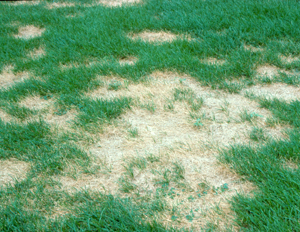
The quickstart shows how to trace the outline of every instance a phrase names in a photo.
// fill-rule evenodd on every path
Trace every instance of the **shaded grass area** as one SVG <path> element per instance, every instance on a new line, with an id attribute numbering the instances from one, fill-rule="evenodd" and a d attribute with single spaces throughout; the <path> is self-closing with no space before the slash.
<path id="1" fill-rule="evenodd" d="M 253 197 L 239 195 L 232 200 L 232 208 L 237 214 L 237 223 L 246 231 L 296 231 L 300 229 L 299 216 L 299 205 L 300 201 L 299 194 L 300 189 L 299 174 L 299 169 L 290 167 L 285 163 L 290 162 L 299 166 L 300 150 L 300 135 L 299 131 L 300 109 L 300 101 L 294 101 L 289 104 L 276 99 L 274 100 L 261 100 L 261 105 L 271 110 L 275 116 L 283 123 L 288 123 L 295 128 L 288 132 L 289 138 L 288 140 L 269 141 L 255 149 L 250 146 L 237 146 L 233 145 L 231 149 L 224 151 L 221 155 L 221 160 L 229 165 L 237 172 L 254 183 L 259 188 Z"/>

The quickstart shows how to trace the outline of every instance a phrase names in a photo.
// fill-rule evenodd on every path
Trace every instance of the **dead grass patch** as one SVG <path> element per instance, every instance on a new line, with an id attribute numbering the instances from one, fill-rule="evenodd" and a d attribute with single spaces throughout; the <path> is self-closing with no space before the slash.
<path id="1" fill-rule="evenodd" d="M 129 111 L 121 116 L 117 123 L 109 126 L 104 132 L 94 135 L 100 140 L 89 147 L 92 156 L 105 160 L 105 164 L 111 171 L 103 175 L 80 176 L 77 180 L 62 180 L 64 188 L 83 188 L 87 187 L 92 190 L 109 191 L 119 194 L 124 194 L 120 189 L 120 181 L 129 181 L 134 187 L 132 193 L 136 191 L 145 196 L 159 188 L 159 179 L 163 178 L 161 174 L 168 170 L 172 173 L 174 161 L 181 164 L 185 170 L 183 186 L 171 180 L 170 187 L 174 188 L 175 194 L 173 199 L 169 198 L 165 199 L 170 207 L 176 206 L 182 217 L 179 221 L 173 222 L 168 214 L 160 215 L 165 224 L 182 226 L 199 229 L 209 221 L 223 218 L 220 222 L 221 227 L 226 225 L 222 221 L 231 219 L 230 204 L 226 201 L 239 192 L 249 193 L 255 189 L 253 185 L 240 179 L 238 175 L 229 171 L 228 167 L 218 163 L 217 159 L 218 149 L 234 143 L 250 143 L 250 133 L 254 125 L 264 128 L 270 137 L 282 137 L 281 127 L 267 128 L 266 119 L 272 115 L 268 110 L 260 108 L 259 104 L 239 94 L 231 94 L 221 91 L 212 90 L 207 87 L 203 87 L 195 80 L 187 75 L 173 72 L 166 72 L 156 71 L 149 75 L 147 83 L 129 83 L 127 87 L 117 90 L 108 90 L 109 83 L 113 80 L 124 81 L 113 77 L 102 78 L 104 85 L 100 88 L 88 93 L 89 97 L 106 99 L 123 96 L 139 98 L 138 104 Z M 190 105 L 183 101 L 174 101 L 174 88 L 183 88 L 192 90 L 196 96 L 204 99 L 204 104 L 200 110 L 191 114 Z M 140 159 L 147 160 L 149 154 L 160 158 L 154 162 L 146 161 L 146 166 L 143 170 L 133 166 L 133 178 L 128 177 L 128 172 L 125 167 L 130 164 L 132 159 Z M 241 115 L 244 111 L 257 116 L 253 121 L 242 120 Z M 150 103 L 154 103 L 155 111 L 151 112 L 138 105 Z M 205 183 L 210 187 L 203 196 L 199 197 L 201 183 Z M 192 225 L 185 216 L 192 211 L 194 215 Z M 135 128 L 138 133 L 134 138 L 130 135 L 129 130 Z M 173 110 L 166 110 L 165 105 L 171 101 L 173 105 Z M 195 120 L 200 118 L 202 125 L 195 126 Z M 228 189 L 221 191 L 225 183 Z M 218 214 L 217 210 L 222 211 L 222 217 Z"/>
<path id="2" fill-rule="evenodd" d="M 110 7 L 120 7 L 125 5 L 129 5 L 141 3 L 143 1 L 139 0 L 99 0 L 101 1 L 97 1 L 96 4 L 99 5 L 99 4 Z M 91 6 L 89 5 L 88 5 L 86 6 Z"/>
<path id="3" fill-rule="evenodd" d="M 45 30 L 38 27 L 36 27 L 32 25 L 26 25 L 28 26 L 21 27 L 20 26 L 19 31 L 17 35 L 15 35 L 15 38 L 25 39 L 26 40 L 31 39 L 36 37 L 40 37 Z"/>
<path id="4" fill-rule="evenodd" d="M 264 50 L 264 49 L 259 47 L 255 47 L 251 45 L 244 45 L 244 49 L 248 51 L 255 52 L 263 52 Z"/>
<path id="5" fill-rule="evenodd" d="M 74 7 L 75 5 L 74 3 L 60 2 L 52 2 L 54 3 L 47 4 L 46 8 L 47 7 L 49 9 L 61 8 L 70 7 Z"/>
<path id="6" fill-rule="evenodd" d="M 28 108 L 32 110 L 41 110 L 45 109 L 50 106 L 53 102 L 53 100 L 52 99 L 46 100 L 43 97 L 39 96 L 29 96 L 19 102 L 20 105 Z"/>
<path id="7" fill-rule="evenodd" d="M 40 47 L 38 48 L 36 48 L 29 52 L 28 57 L 35 60 L 42 58 L 44 55 L 45 57 L 46 52 L 45 52 L 44 48 Z"/>
<path id="8" fill-rule="evenodd" d="M 298 164 L 291 160 L 285 160 L 283 164 L 283 167 L 286 169 L 295 170 L 299 168 Z"/>
<path id="9" fill-rule="evenodd" d="M 259 66 L 256 71 L 258 76 L 264 76 L 269 78 L 273 78 L 273 77 L 278 75 L 279 73 L 279 69 L 275 66 L 267 64 L 265 65 Z"/>
<path id="10" fill-rule="evenodd" d="M 166 32 L 162 31 L 158 32 L 149 31 L 145 31 L 140 33 L 134 34 L 129 34 L 128 37 L 134 40 L 140 39 L 146 42 L 152 43 L 155 42 L 171 42 L 177 38 L 177 35 L 174 34 L 170 32 Z"/>
<path id="11" fill-rule="evenodd" d="M 10 86 L 17 82 L 23 81 L 25 79 L 29 78 L 29 74 L 28 72 L 24 72 L 16 73 L 16 74 L 13 72 L 14 66 L 10 65 L 6 65 L 8 66 L 5 66 L 0 74 L 0 88 L 3 87 L 5 88 Z"/>
<path id="12" fill-rule="evenodd" d="M 7 123 L 8 122 L 12 121 L 13 119 L 13 117 L 12 116 L 8 114 L 4 111 L 0 109 L 0 118 L 2 121 Z"/>
<path id="13" fill-rule="evenodd" d="M 59 128 L 59 129 L 63 129 L 66 130 L 70 128 L 71 123 L 75 118 L 77 114 L 77 111 L 73 109 L 71 110 L 70 110 L 64 114 L 58 115 L 54 110 L 52 106 L 51 109 L 45 114 L 43 118 L 46 122 Z"/>
<path id="14" fill-rule="evenodd" d="M 296 62 L 300 61 L 299 57 L 288 56 L 280 55 L 279 57 L 283 63 L 288 64 L 295 62 Z"/>
<path id="15" fill-rule="evenodd" d="M 245 89 L 244 88 L 243 93 L 249 92 L 253 94 L 258 97 L 265 97 L 269 99 L 273 99 L 275 98 L 289 102 L 295 100 L 299 100 L 300 98 L 300 88 L 298 87 L 280 83 L 273 83 L 275 84 L 265 85 L 253 86 Z"/>
<path id="16" fill-rule="evenodd" d="M 138 59 L 135 57 L 125 57 L 127 58 L 122 58 L 119 60 L 119 64 L 122 66 L 127 65 L 134 65 L 136 63 Z"/>
<path id="17" fill-rule="evenodd" d="M 213 65 L 221 65 L 225 64 L 226 61 L 224 60 L 219 59 L 212 57 L 210 57 L 206 59 L 203 59 L 200 61 L 206 64 Z"/>
<path id="18" fill-rule="evenodd" d="M 17 178 L 17 180 L 21 180 L 25 178 L 30 166 L 28 163 L 21 161 L 11 159 L 9 160 L 0 160 L 0 186 L 2 186 L 6 184 L 13 184 L 13 183 Z"/>

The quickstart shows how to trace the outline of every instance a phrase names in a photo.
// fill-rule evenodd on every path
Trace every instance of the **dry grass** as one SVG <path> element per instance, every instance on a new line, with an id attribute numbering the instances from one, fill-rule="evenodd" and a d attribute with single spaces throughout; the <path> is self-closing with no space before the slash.
<path id="1" fill-rule="evenodd" d="M 122 66 L 127 65 L 134 65 L 137 61 L 138 59 L 135 57 L 125 57 L 127 58 L 123 58 L 119 60 L 119 64 Z"/>
<path id="2" fill-rule="evenodd" d="M 273 77 L 278 75 L 279 73 L 279 69 L 275 66 L 267 64 L 266 65 L 260 66 L 258 67 L 256 71 L 258 76 L 265 76 L 269 78 L 273 78 Z"/>
<path id="3" fill-rule="evenodd" d="M 64 114 L 60 115 L 56 114 L 54 108 L 53 110 L 53 106 L 51 106 L 49 111 L 45 114 L 43 118 L 45 121 L 46 122 L 53 126 L 57 127 L 59 129 L 64 130 L 64 132 L 70 128 L 72 122 L 75 118 L 77 114 L 77 111 L 73 109 L 69 111 Z"/>
<path id="4" fill-rule="evenodd" d="M 0 118 L 2 121 L 7 123 L 8 122 L 12 121 L 13 119 L 13 117 L 12 116 L 8 114 L 4 111 L 0 109 Z"/>
<path id="5" fill-rule="evenodd" d="M 300 61 L 299 57 L 287 56 L 280 55 L 279 57 L 283 63 L 289 64 L 294 62 L 298 62 Z"/>
<path id="6" fill-rule="evenodd" d="M 99 0 L 95 2 L 95 4 L 99 4 L 110 7 L 120 7 L 125 5 L 129 5 L 141 3 L 143 1 L 139 0 Z M 92 6 L 90 5 L 85 5 L 88 6 Z M 94 5 L 93 3 L 92 5 Z"/>
<path id="7" fill-rule="evenodd" d="M 259 47 L 255 47 L 251 45 L 244 45 L 244 49 L 248 51 L 255 52 L 263 52 L 264 50 L 264 49 Z"/>
<path id="8" fill-rule="evenodd" d="M 159 162 L 152 163 L 148 162 L 145 170 L 134 169 L 134 178 L 130 180 L 140 194 L 145 195 L 158 188 L 157 181 L 161 176 L 155 171 L 162 172 L 167 169 L 172 170 L 173 161 L 182 164 L 186 171 L 184 182 L 186 186 L 186 192 L 182 193 L 180 188 L 175 183 L 171 183 L 170 187 L 174 187 L 176 193 L 181 194 L 173 199 L 167 199 L 169 205 L 176 205 L 183 214 L 188 214 L 192 209 L 195 215 L 192 225 L 187 219 L 183 218 L 178 225 L 182 226 L 199 228 L 211 220 L 219 220 L 220 224 L 226 226 L 223 221 L 231 218 L 231 212 L 227 201 L 238 192 L 250 193 L 254 188 L 250 183 L 242 181 L 239 176 L 231 172 L 228 167 L 219 164 L 216 158 L 219 148 L 223 148 L 233 143 L 250 143 L 249 135 L 254 125 L 264 128 L 268 136 L 279 138 L 284 136 L 281 127 L 267 128 L 266 119 L 272 115 L 268 110 L 260 108 L 259 104 L 239 94 L 231 94 L 221 91 L 212 90 L 207 87 L 202 87 L 199 83 L 189 76 L 172 72 L 162 72 L 158 71 L 149 75 L 149 81 L 145 83 L 130 83 L 128 87 L 117 90 L 108 90 L 108 86 L 111 81 L 119 81 L 124 84 L 122 79 L 114 77 L 100 77 L 104 82 L 104 86 L 85 95 L 94 98 L 110 98 L 124 96 L 138 98 L 137 105 L 122 116 L 116 124 L 111 125 L 102 133 L 94 135 L 100 141 L 87 148 L 93 156 L 102 161 L 101 165 L 106 167 L 108 171 L 104 174 L 78 176 L 77 180 L 67 177 L 61 177 L 63 188 L 68 190 L 86 188 L 95 191 L 106 191 L 115 194 L 121 194 L 118 183 L 126 171 L 125 167 L 133 158 L 146 158 L 150 153 L 159 158 Z M 197 114 L 201 118 L 202 126 L 198 127 L 194 125 L 195 120 L 190 117 L 190 106 L 185 102 L 173 101 L 174 111 L 166 110 L 164 106 L 173 99 L 174 88 L 185 88 L 193 90 L 197 97 L 204 98 L 204 104 Z M 206 182 L 211 188 L 205 196 L 197 198 L 198 184 Z M 254 113 L 259 116 L 251 122 L 241 120 L 241 113 L 245 110 L 250 113 Z M 138 106 L 149 102 L 155 105 L 155 111 L 151 112 Z M 212 187 L 216 189 L 225 184 L 229 187 L 228 191 L 216 194 Z M 128 130 L 137 128 L 138 134 L 135 138 L 129 135 Z M 161 215 L 164 221 L 171 224 L 170 215 Z M 220 208 L 222 215 L 215 213 L 217 204 Z M 193 200 L 187 198 L 192 195 Z M 183 203 L 178 205 L 178 201 Z"/>
<path id="9" fill-rule="evenodd" d="M 22 81 L 25 79 L 29 78 L 29 74 L 28 72 L 24 72 L 16 73 L 16 74 L 13 72 L 14 66 L 10 65 L 6 65 L 8 66 L 5 66 L 0 74 L 0 88 L 2 87 L 6 88 L 13 85 L 13 84 L 17 82 Z"/>
<path id="10" fill-rule="evenodd" d="M 29 169 L 30 166 L 31 165 L 25 162 L 11 159 L 9 160 L 0 160 L 0 188 L 2 185 L 9 184 L 13 184 L 15 180 L 15 179 L 20 180 L 24 179 Z"/>
<path id="11" fill-rule="evenodd" d="M 225 60 L 221 60 L 213 57 L 210 57 L 206 59 L 203 59 L 200 61 L 206 64 L 213 65 L 222 65 L 226 62 Z"/>
<path id="12" fill-rule="evenodd" d="M 21 27 L 20 26 L 19 31 L 17 35 L 15 35 L 15 38 L 24 39 L 26 40 L 41 36 L 45 30 L 46 29 L 43 29 L 36 27 L 32 25 L 26 25 L 28 26 Z"/>
<path id="13" fill-rule="evenodd" d="M 35 60 L 42 58 L 44 56 L 45 56 L 46 53 L 43 47 L 38 47 L 40 48 L 36 48 L 29 52 L 28 57 Z"/>
<path id="14" fill-rule="evenodd" d="M 53 99 L 45 100 L 43 97 L 39 96 L 29 96 L 19 102 L 20 105 L 28 108 L 32 110 L 42 110 L 47 108 L 53 103 Z"/>
<path id="15" fill-rule="evenodd" d="M 244 89 L 243 92 L 249 92 L 259 97 L 265 97 L 270 99 L 274 99 L 275 98 L 283 100 L 289 102 L 293 100 L 299 100 L 300 98 L 300 89 L 299 87 L 291 86 L 286 84 L 278 83 L 273 83 L 275 84 L 254 86 Z"/>
<path id="16" fill-rule="evenodd" d="M 178 37 L 174 34 L 170 32 L 166 32 L 162 31 L 158 32 L 149 31 L 145 31 L 137 34 L 129 34 L 128 37 L 134 40 L 140 39 L 146 42 L 152 43 L 157 42 L 171 42 L 177 38 Z"/>
<path id="17" fill-rule="evenodd" d="M 58 2 L 52 2 L 54 3 L 47 4 L 46 8 L 47 7 L 49 9 L 63 8 L 68 7 L 74 7 L 75 5 L 74 3 Z"/>

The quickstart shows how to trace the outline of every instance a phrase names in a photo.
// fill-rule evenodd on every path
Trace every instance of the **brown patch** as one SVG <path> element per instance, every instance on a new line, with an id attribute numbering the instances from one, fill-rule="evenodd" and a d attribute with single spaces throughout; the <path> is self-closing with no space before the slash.
<path id="1" fill-rule="evenodd" d="M 128 35 L 128 37 L 134 40 L 139 39 L 143 40 L 143 41 L 152 43 L 155 42 L 171 42 L 177 38 L 178 37 L 174 34 L 170 32 L 165 32 L 163 31 L 159 32 L 143 31 L 145 32 L 140 32 L 142 33 Z"/>
<path id="2" fill-rule="evenodd" d="M 0 160 L 0 186 L 2 186 L 6 184 L 13 184 L 13 183 L 15 179 L 20 180 L 24 179 L 26 176 L 26 174 L 29 169 L 29 164 L 25 162 L 11 159 L 12 160 L 3 160 L 5 161 Z"/>
<path id="3" fill-rule="evenodd" d="M 47 4 L 47 8 L 50 9 L 61 8 L 70 7 L 74 7 L 75 5 L 74 3 L 70 3 L 62 2 L 61 3 L 57 2 L 54 2 L 50 4 Z"/>
<path id="4" fill-rule="evenodd" d="M 0 119 L 4 122 L 9 122 L 13 120 L 13 117 L 12 116 L 8 114 L 4 111 L 0 109 Z"/>
<path id="5" fill-rule="evenodd" d="M 16 38 L 25 39 L 29 39 L 37 37 L 40 37 L 45 30 L 46 29 L 43 29 L 36 27 L 32 25 L 27 25 L 27 26 L 19 28 L 19 33 L 16 35 L 15 36 Z"/>
<path id="6" fill-rule="evenodd" d="M 299 57 L 287 56 L 280 55 L 279 57 L 283 63 L 289 64 L 291 63 L 300 61 Z"/>
<path id="7" fill-rule="evenodd" d="M 131 193 L 138 192 L 142 195 L 146 195 L 160 187 L 157 183 L 167 169 L 172 172 L 174 162 L 181 164 L 185 170 L 185 178 L 183 182 L 187 187 L 180 187 L 172 180 L 169 187 L 174 187 L 176 194 L 173 199 L 166 198 L 169 205 L 175 206 L 186 216 L 192 209 L 195 215 L 192 225 L 198 229 L 209 221 L 219 217 L 213 213 L 217 203 L 224 213 L 224 218 L 231 218 L 230 204 L 226 201 L 238 192 L 250 193 L 254 188 L 253 184 L 241 180 L 239 176 L 231 172 L 228 168 L 217 161 L 218 148 L 223 148 L 234 143 L 250 143 L 249 135 L 254 125 L 266 128 L 266 119 L 271 116 L 270 112 L 259 107 L 258 103 L 238 94 L 231 94 L 221 91 L 212 90 L 207 87 L 203 87 L 190 76 L 173 72 L 166 72 L 156 71 L 149 75 L 147 83 L 130 83 L 126 88 L 122 88 L 116 91 L 107 88 L 110 81 L 115 80 L 123 81 L 114 77 L 103 78 L 104 86 L 86 95 L 95 98 L 110 98 L 124 96 L 138 98 L 137 105 L 150 103 L 155 105 L 155 112 L 151 112 L 138 106 L 133 107 L 119 118 L 117 124 L 108 126 L 104 133 L 94 135 L 100 140 L 88 148 L 91 154 L 101 160 L 105 160 L 106 166 L 110 167 L 111 172 L 101 175 L 82 176 L 75 180 L 62 180 L 64 188 L 74 187 L 100 191 L 106 190 L 115 194 L 125 194 L 120 191 L 120 178 L 125 178 L 137 188 Z M 204 104 L 198 112 L 194 112 L 194 120 L 190 115 L 190 105 L 186 102 L 174 101 L 174 88 L 192 89 L 196 96 L 204 98 Z M 145 158 L 150 154 L 159 157 L 159 161 L 151 164 L 148 160 L 145 169 L 133 168 L 134 176 L 132 180 L 128 175 L 124 166 L 128 166 L 132 159 Z M 170 220 L 171 215 L 161 215 L 161 219 L 167 224 L 190 227 L 190 223 L 183 216 L 178 223 Z M 255 113 L 260 116 L 252 123 L 242 121 L 240 115 L 245 109 L 249 113 Z M 198 196 L 199 184 L 205 182 L 210 186 L 210 190 L 202 196 Z M 280 137 L 280 127 L 270 129 L 266 132 Z M 133 138 L 127 130 L 137 128 L 138 136 Z M 166 110 L 164 106 L 171 101 L 174 107 L 174 111 Z M 194 125 L 197 118 L 201 119 L 202 125 L 198 127 Z M 221 188 L 225 183 L 229 188 L 222 192 Z M 177 205 L 178 201 L 183 204 Z"/>
<path id="8" fill-rule="evenodd" d="M 111 177 L 112 176 L 110 176 L 103 174 L 98 174 L 96 175 L 83 175 L 79 177 L 81 178 L 76 179 L 76 180 L 70 177 L 64 176 L 57 177 L 57 178 L 61 183 L 64 190 L 71 192 L 73 192 L 77 190 L 85 189 L 95 191 L 107 192 L 113 194 L 114 194 L 118 193 L 114 190 L 118 190 L 118 186 L 115 180 L 113 182 Z"/>
<path id="9" fill-rule="evenodd" d="M 71 110 L 66 113 L 62 115 L 57 115 L 53 109 L 49 109 L 51 110 L 46 114 L 44 115 L 43 119 L 48 123 L 51 125 L 54 125 L 61 129 L 69 129 L 70 126 L 72 121 L 75 119 L 77 112 L 76 110 Z"/>
<path id="10" fill-rule="evenodd" d="M 283 167 L 286 169 L 295 170 L 299 168 L 298 164 L 291 160 L 287 160 L 283 163 Z"/>
<path id="11" fill-rule="evenodd" d="M 29 57 L 35 60 L 42 58 L 44 55 L 45 57 L 45 50 L 41 47 L 37 48 L 36 48 L 29 52 L 28 57 Z"/>
<path id="12" fill-rule="evenodd" d="M 244 49 L 252 52 L 263 52 L 264 50 L 264 49 L 259 47 L 255 47 L 251 45 L 244 45 Z"/>
<path id="13" fill-rule="evenodd" d="M 50 106 L 53 102 L 53 100 L 52 99 L 48 100 L 46 100 L 40 96 L 29 96 L 24 99 L 19 103 L 20 105 L 28 108 L 34 110 L 42 110 Z"/>
<path id="14" fill-rule="evenodd" d="M 206 59 L 202 59 L 201 62 L 211 65 L 222 65 L 226 62 L 225 60 L 221 60 L 213 57 L 210 57 Z"/>
<path id="15" fill-rule="evenodd" d="M 127 58 L 123 58 L 119 60 L 119 64 L 122 66 L 127 65 L 134 65 L 137 61 L 138 59 L 135 57 L 125 57 Z"/>
<path id="16" fill-rule="evenodd" d="M 265 76 L 270 78 L 274 78 L 273 77 L 278 75 L 279 73 L 279 69 L 275 66 L 270 65 L 266 64 L 268 65 L 259 66 L 256 71 L 259 76 Z"/>
<path id="17" fill-rule="evenodd" d="M 60 64 L 59 67 L 61 70 L 65 70 L 73 68 L 78 68 L 80 64 L 75 62 L 71 63 Z"/>
<path id="18" fill-rule="evenodd" d="M 5 66 L 0 74 L 0 89 L 1 87 L 5 87 L 5 88 L 10 86 L 17 82 L 23 81 L 25 79 L 29 78 L 29 73 L 27 72 L 23 72 L 14 74 L 13 71 L 14 67 L 11 65 L 7 65 L 9 66 Z"/>
<path id="19" fill-rule="evenodd" d="M 111 7 L 119 7 L 125 5 L 131 5 L 137 3 L 141 3 L 141 0 L 101 0 L 96 3 L 99 4 Z"/>
<path id="20" fill-rule="evenodd" d="M 278 98 L 276 99 L 283 100 L 289 102 L 295 100 L 299 100 L 300 98 L 300 89 L 299 87 L 291 86 L 286 84 L 278 83 L 273 83 L 275 84 L 265 85 L 254 86 L 244 89 L 242 92 L 246 93 L 247 92 L 253 93 L 256 96 L 261 97 L 265 97 L 269 99 Z"/>

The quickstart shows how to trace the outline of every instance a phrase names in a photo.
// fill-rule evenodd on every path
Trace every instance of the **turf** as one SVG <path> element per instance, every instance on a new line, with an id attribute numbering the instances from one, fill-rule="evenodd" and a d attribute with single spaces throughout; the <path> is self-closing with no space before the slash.
<path id="1" fill-rule="evenodd" d="M 155 115 L 160 109 L 151 96 L 149 101 L 142 103 L 130 96 L 118 96 L 119 91 L 127 92 L 131 86 L 142 83 L 146 86 L 153 72 L 175 72 L 179 75 L 189 75 L 202 86 L 236 96 L 249 87 L 259 85 L 285 84 L 295 87 L 295 93 L 299 92 L 300 74 L 300 3 L 296 0 L 249 0 L 245 1 L 227 0 L 198 1 L 192 0 L 145 0 L 140 3 L 111 7 L 100 4 L 90 6 L 94 1 L 73 0 L 74 6 L 54 8 L 47 7 L 54 1 L 40 1 L 37 5 L 0 3 L 0 77 L 8 76 L 17 81 L 4 83 L 0 90 L 0 160 L 18 160 L 30 164 L 30 170 L 24 179 L 0 186 L 0 231 L 183 231 L 212 230 L 271 231 L 300 231 L 299 216 L 299 192 L 300 104 L 299 98 L 291 101 L 251 96 L 247 96 L 274 117 L 267 122 L 269 126 L 280 125 L 286 131 L 287 137 L 276 139 L 265 134 L 265 129 L 256 123 L 262 115 L 241 111 L 239 120 L 253 127 L 249 135 L 252 143 L 240 145 L 231 142 L 230 147 L 219 152 L 219 160 L 242 178 L 256 186 L 251 196 L 240 193 L 229 200 L 234 219 L 225 225 L 209 219 L 205 224 L 192 224 L 196 213 L 192 209 L 187 213 L 170 205 L 169 201 L 175 197 L 174 186 L 182 192 L 189 190 L 185 168 L 175 160 L 165 167 L 161 156 L 150 153 L 146 157 L 128 158 L 123 166 L 124 170 L 118 180 L 120 194 L 100 191 L 96 192 L 87 190 L 65 191 L 63 183 L 54 178 L 60 175 L 76 178 L 81 175 L 99 173 L 104 174 L 114 172 L 102 162 L 102 166 L 93 166 L 95 161 L 87 144 L 93 144 L 106 138 L 103 134 L 103 128 L 117 134 L 122 129 L 114 129 L 123 123 L 121 118 L 133 109 L 144 109 Z M 206 99 L 184 85 L 186 79 L 180 79 L 181 88 L 175 88 L 163 108 L 170 115 L 186 104 L 194 130 L 201 131 L 208 120 L 217 121 L 201 111 L 206 103 Z M 177 38 L 166 42 L 150 42 L 132 37 L 146 31 L 171 33 Z M 227 184 L 215 188 L 202 182 L 197 192 L 183 194 L 191 203 L 197 195 L 205 196 L 210 191 L 217 195 L 227 191 Z M 155 190 L 143 195 L 135 178 L 144 173 L 155 176 Z M 61 130 L 53 126 L 47 118 L 52 111 L 61 116 L 76 112 L 74 119 Z M 42 30 L 41 35 L 30 39 L 21 39 L 16 36 L 20 28 L 30 25 Z M 23 101 L 34 96 L 54 104 L 41 110 L 24 106 Z M 114 98 L 93 98 L 87 94 L 98 89 L 115 92 Z M 137 141 L 142 134 L 135 125 L 125 126 L 130 141 Z M 273 76 L 258 71 L 262 67 L 276 67 L 277 75 Z M 35 57 L 27 54 L 41 48 L 44 54 Z M 230 115 L 226 101 L 220 111 Z M 112 158 L 118 156 L 118 150 L 113 150 Z M 19 78 L 22 73 L 29 73 L 27 78 Z M 292 57 L 293 61 L 289 61 L 279 57 Z M 217 205 L 215 211 L 224 218 Z M 107 85 L 107 77 L 115 79 Z"/>

